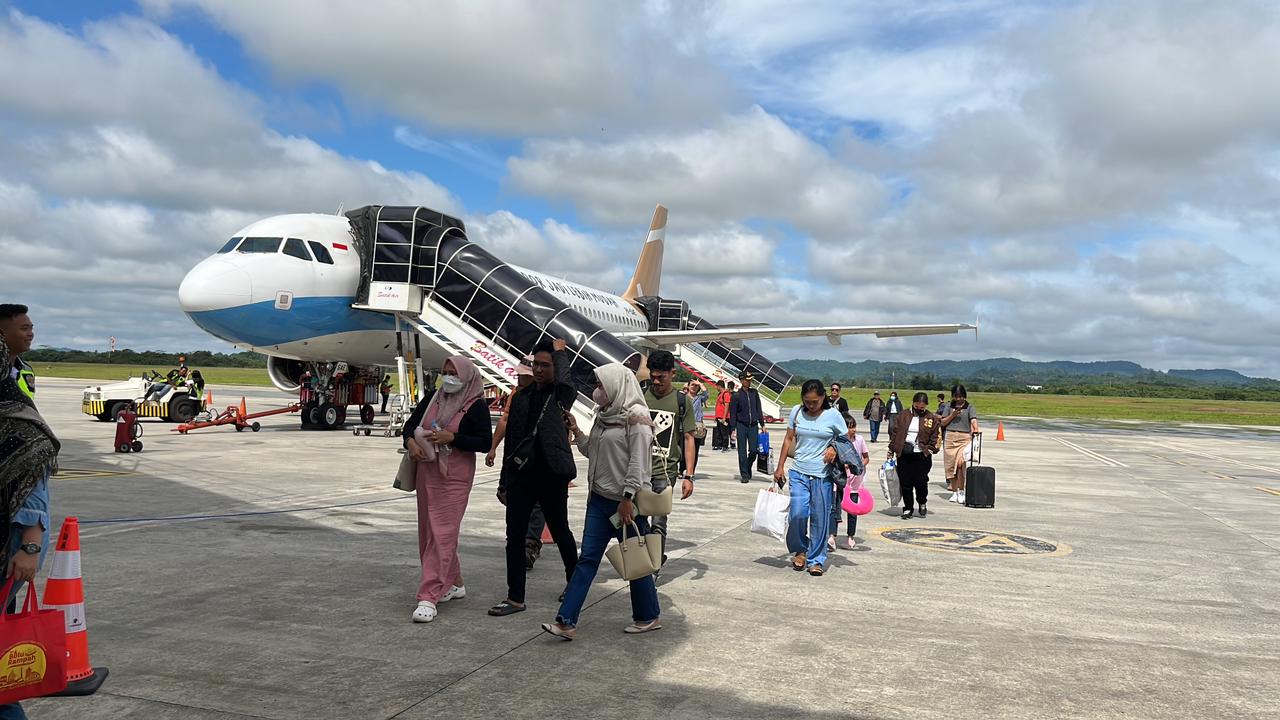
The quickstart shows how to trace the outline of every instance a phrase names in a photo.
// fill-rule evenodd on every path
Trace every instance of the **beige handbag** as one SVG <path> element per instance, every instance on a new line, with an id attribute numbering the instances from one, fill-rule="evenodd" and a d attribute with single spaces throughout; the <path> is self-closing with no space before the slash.
<path id="1" fill-rule="evenodd" d="M 670 483 L 661 493 L 653 491 L 651 483 L 643 482 L 634 500 L 637 514 L 649 517 L 667 516 L 671 514 L 673 505 L 673 487 Z"/>
<path id="2" fill-rule="evenodd" d="M 661 534 L 652 532 L 647 535 L 641 535 L 637 524 L 633 522 L 623 528 L 623 540 L 609 547 L 606 551 L 606 556 L 620 576 L 627 581 L 637 580 L 653 574 L 662 566 Z M 627 537 L 626 527 L 632 528 L 636 534 L 631 537 Z"/>
<path id="3" fill-rule="evenodd" d="M 393 484 L 394 488 L 408 492 L 414 492 L 416 485 L 416 463 L 407 452 L 402 456 Z"/>

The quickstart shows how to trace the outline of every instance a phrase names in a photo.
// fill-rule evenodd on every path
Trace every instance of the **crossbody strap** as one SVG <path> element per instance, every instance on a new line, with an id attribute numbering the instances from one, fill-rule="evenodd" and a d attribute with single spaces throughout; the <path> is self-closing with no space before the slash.
<path id="1" fill-rule="evenodd" d="M 537 437 L 539 430 L 541 421 L 550 402 L 552 396 L 550 394 L 544 403 L 536 421 L 535 422 L 535 427 L 531 437 Z M 555 392 L 554 388 L 553 386 L 552 393 Z"/>

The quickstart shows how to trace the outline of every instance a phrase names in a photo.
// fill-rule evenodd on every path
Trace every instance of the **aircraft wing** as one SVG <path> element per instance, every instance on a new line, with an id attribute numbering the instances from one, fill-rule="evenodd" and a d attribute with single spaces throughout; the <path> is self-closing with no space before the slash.
<path id="1" fill-rule="evenodd" d="M 832 345 L 839 345 L 841 336 L 865 334 L 883 338 L 957 333 L 963 330 L 977 330 L 975 325 L 957 323 L 952 324 L 789 327 L 715 328 L 672 331 L 654 331 L 617 333 L 618 337 L 629 342 L 653 348 L 668 347 L 681 344 L 718 342 L 730 345 L 752 340 L 800 337 L 826 337 Z"/>

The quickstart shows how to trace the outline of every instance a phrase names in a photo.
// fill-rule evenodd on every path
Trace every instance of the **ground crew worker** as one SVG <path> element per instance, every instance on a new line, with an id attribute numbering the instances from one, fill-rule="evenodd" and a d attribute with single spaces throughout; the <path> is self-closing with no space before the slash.
<path id="1" fill-rule="evenodd" d="M 14 379 L 24 394 L 34 402 L 35 396 L 35 374 L 33 368 L 21 358 L 21 354 L 30 350 L 34 339 L 34 326 L 28 315 L 29 308 L 23 304 L 0 304 L 0 330 L 10 347 L 10 351 L 13 358 L 7 369 L 9 377 Z"/>

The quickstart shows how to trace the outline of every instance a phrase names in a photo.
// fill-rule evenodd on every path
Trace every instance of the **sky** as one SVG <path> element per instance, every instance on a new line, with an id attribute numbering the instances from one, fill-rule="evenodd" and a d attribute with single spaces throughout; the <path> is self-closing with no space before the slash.
<path id="1" fill-rule="evenodd" d="M 776 325 L 981 322 L 978 336 L 788 340 L 752 344 L 772 357 L 904 361 L 1014 357 L 1030 360 L 1131 360 L 1153 368 L 1230 368 L 1249 375 L 1280 377 L 1280 6 L 1269 0 L 960 1 L 508 1 L 138 0 L 134 2 L 0 2 L 0 301 L 30 304 L 39 346 L 105 349 L 109 336 L 134 349 L 230 349 L 193 325 L 178 308 L 177 288 L 185 272 L 248 223 L 277 213 L 338 211 L 371 204 L 428 206 L 464 218 L 470 237 L 508 261 L 616 292 L 624 289 L 657 202 L 670 208 L 662 292 L 715 323 L 766 321 Z"/>

